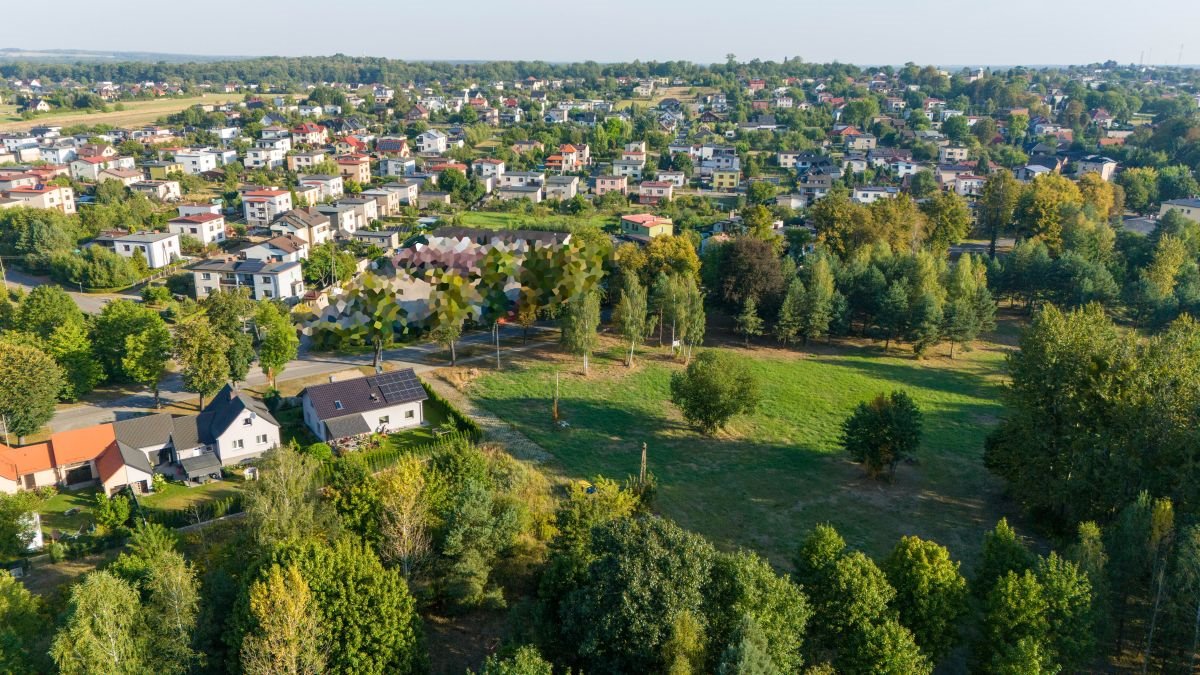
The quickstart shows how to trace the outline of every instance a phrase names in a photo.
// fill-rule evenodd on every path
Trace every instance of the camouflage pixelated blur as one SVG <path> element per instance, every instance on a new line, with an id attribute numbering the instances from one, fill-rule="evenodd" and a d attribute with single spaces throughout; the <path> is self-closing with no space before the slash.
<path id="1" fill-rule="evenodd" d="M 528 303 L 541 311 L 551 312 L 578 295 L 597 288 L 603 275 L 603 253 L 596 245 L 560 232 L 479 230 L 449 227 L 434 231 L 390 259 L 382 259 L 337 293 L 332 294 L 327 304 L 300 316 L 302 331 L 320 347 L 391 340 L 394 335 L 469 322 L 486 325 L 513 315 L 518 302 Z"/>

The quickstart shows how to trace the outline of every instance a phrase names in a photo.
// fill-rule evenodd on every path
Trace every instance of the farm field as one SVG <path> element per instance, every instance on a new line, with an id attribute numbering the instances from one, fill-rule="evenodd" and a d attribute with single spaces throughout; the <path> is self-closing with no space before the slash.
<path id="1" fill-rule="evenodd" d="M 585 479 L 601 474 L 619 481 L 637 473 L 641 443 L 648 443 L 649 467 L 660 483 L 654 509 L 726 548 L 749 547 L 785 567 L 800 538 L 814 525 L 831 521 L 850 544 L 874 556 L 884 556 L 902 535 L 912 534 L 939 541 L 968 565 L 977 555 L 983 532 L 1004 514 L 999 483 L 982 467 L 983 439 L 1002 411 L 999 401 L 1004 347 L 990 343 L 953 360 L 938 355 L 919 362 L 906 353 L 886 356 L 875 346 L 819 347 L 811 354 L 765 348 L 735 350 L 761 379 L 763 400 L 756 414 L 736 419 L 713 439 L 689 429 L 669 399 L 669 375 L 682 367 L 656 348 L 649 348 L 631 371 L 622 366 L 620 346 L 609 340 L 606 352 L 595 357 L 590 377 L 583 377 L 578 361 L 555 353 L 515 361 L 507 372 L 483 374 L 465 386 L 467 393 L 479 404 L 507 421 L 555 455 L 564 478 Z M 925 414 L 924 441 L 916 463 L 899 467 L 894 484 L 869 479 L 837 447 L 841 422 L 858 402 L 895 389 L 908 390 Z M 556 428 L 549 417 L 556 370 L 561 376 L 560 410 L 569 428 Z"/>
<path id="2" fill-rule="evenodd" d="M 183 98 L 169 98 L 141 101 L 123 101 L 124 110 L 112 110 L 108 112 L 89 112 L 73 110 L 53 111 L 41 114 L 30 120 L 22 120 L 15 106 L 8 105 L 0 107 L 0 131 L 10 131 L 27 129 L 40 124 L 53 124 L 67 126 L 79 124 L 97 125 L 104 124 L 120 127 L 151 123 L 163 116 L 174 113 L 200 103 L 215 104 L 241 100 L 242 96 L 237 94 L 203 94 L 205 95 Z"/>

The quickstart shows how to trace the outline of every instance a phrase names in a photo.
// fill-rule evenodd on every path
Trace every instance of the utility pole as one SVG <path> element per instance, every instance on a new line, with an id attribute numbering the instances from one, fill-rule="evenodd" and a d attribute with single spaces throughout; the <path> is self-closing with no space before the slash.
<path id="1" fill-rule="evenodd" d="M 4 298 L 7 299 L 9 295 L 9 291 L 6 278 L 6 272 L 3 260 L 3 256 L 0 256 L 0 283 L 3 287 Z"/>
<path id="2" fill-rule="evenodd" d="M 639 484 L 644 487 L 646 483 L 647 471 L 647 443 L 643 441 L 641 452 L 641 459 L 639 477 Z"/>

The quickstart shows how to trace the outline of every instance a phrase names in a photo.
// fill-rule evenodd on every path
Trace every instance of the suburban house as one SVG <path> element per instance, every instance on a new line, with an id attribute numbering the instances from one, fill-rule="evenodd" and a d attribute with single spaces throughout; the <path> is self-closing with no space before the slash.
<path id="1" fill-rule="evenodd" d="M 384 251 L 389 252 L 398 247 L 400 243 L 401 230 L 364 230 L 357 230 L 352 236 L 353 239 L 378 247 Z"/>
<path id="2" fill-rule="evenodd" d="M 1200 222 L 1200 199 L 1196 198 L 1190 198 L 1186 199 L 1179 199 L 1163 201 L 1160 207 L 1159 217 L 1165 216 L 1169 211 L 1175 211 L 1187 218 L 1196 222 Z"/>
<path id="3" fill-rule="evenodd" d="M 344 178 L 340 175 L 301 175 L 298 180 L 298 184 L 305 186 L 313 186 L 319 189 L 319 201 L 327 199 L 336 199 L 340 197 L 344 194 Z"/>
<path id="4" fill-rule="evenodd" d="M 76 214 L 75 197 L 72 187 L 38 183 L 39 184 L 16 187 L 0 192 L 4 199 L 0 201 L 0 209 L 6 206 L 16 206 L 45 209 L 56 209 L 67 215 Z"/>
<path id="5" fill-rule="evenodd" d="M 1105 181 L 1110 181 L 1115 173 L 1118 163 L 1114 160 L 1107 157 L 1096 155 L 1089 155 L 1078 160 L 1076 167 L 1076 175 L 1081 176 L 1087 173 L 1096 173 Z"/>
<path id="6" fill-rule="evenodd" d="M 107 169 L 135 169 L 135 161 L 130 157 L 112 157 L 95 156 L 91 157 L 81 157 L 71 162 L 70 167 L 71 177 L 76 180 L 94 182 L 98 180 L 100 173 Z"/>
<path id="7" fill-rule="evenodd" d="M 181 256 L 180 234 L 173 232 L 127 232 L 101 234 L 94 239 L 94 243 L 107 247 L 123 257 L 131 258 L 140 251 L 150 269 L 158 269 L 169 265 Z"/>
<path id="8" fill-rule="evenodd" d="M 380 174 L 384 176 L 408 176 L 417 173 L 416 161 L 410 157 L 385 157 L 380 160 Z"/>
<path id="9" fill-rule="evenodd" d="M 195 175 L 214 170 L 220 165 L 218 154 L 208 149 L 201 149 L 197 150 L 190 150 L 174 153 L 174 161 L 182 166 L 182 171 L 190 175 Z"/>
<path id="10" fill-rule="evenodd" d="M 687 178 L 683 171 L 660 171 L 657 176 L 658 181 L 671 183 L 675 188 L 684 188 L 687 182 Z"/>
<path id="11" fill-rule="evenodd" d="M 244 259 L 270 262 L 299 261 L 308 257 L 309 246 L 307 242 L 293 235 L 280 235 L 246 247 L 239 252 Z"/>
<path id="12" fill-rule="evenodd" d="M 534 203 L 540 203 L 544 198 L 543 187 L 539 184 L 526 184 L 524 185 L 512 184 L 502 185 L 496 190 L 497 198 L 504 201 L 522 199 L 528 199 Z"/>
<path id="13" fill-rule="evenodd" d="M 411 151 L 408 144 L 408 139 L 402 136 L 398 137 L 385 136 L 377 139 L 376 144 L 376 151 L 379 153 L 400 158 L 405 158 L 411 156 Z"/>
<path id="14" fill-rule="evenodd" d="M 151 180 L 165 180 L 175 173 L 184 173 L 184 166 L 178 161 L 165 160 L 143 163 L 143 168 Z"/>
<path id="15" fill-rule="evenodd" d="M 501 189 L 508 187 L 539 186 L 545 183 L 545 174 L 540 172 L 506 172 L 500 176 L 500 185 Z"/>
<path id="16" fill-rule="evenodd" d="M 266 262 L 259 260 L 249 260 L 231 256 L 204 260 L 190 267 L 195 284 L 196 299 L 203 299 L 214 291 L 247 288 L 252 299 L 271 299 L 298 300 L 305 292 L 301 263 L 297 261 L 281 262 Z"/>
<path id="17" fill-rule="evenodd" d="M 548 176 L 545 182 L 545 197 L 548 199 L 569 200 L 576 196 L 578 192 L 579 178 L 576 176 L 561 175 L 563 176 Z"/>
<path id="18" fill-rule="evenodd" d="M 380 189 L 395 193 L 398 195 L 401 204 L 410 205 L 414 205 L 418 203 L 419 187 L 419 183 L 415 181 L 402 179 L 384 184 Z"/>
<path id="19" fill-rule="evenodd" d="M 879 186 L 858 186 L 853 189 L 852 196 L 852 200 L 857 203 L 864 204 L 870 204 L 881 199 L 894 199 L 899 196 L 899 189 L 895 187 Z"/>
<path id="20" fill-rule="evenodd" d="M 645 181 L 638 186 L 639 204 L 655 205 L 672 199 L 674 185 L 672 182 L 660 181 Z"/>
<path id="21" fill-rule="evenodd" d="M 128 486 L 136 492 L 151 492 L 153 475 L 159 473 L 187 480 L 201 480 L 211 475 L 219 475 L 221 467 L 255 458 L 279 444 L 279 425 L 260 402 L 226 385 L 205 407 L 199 415 L 176 417 L 164 412 L 52 434 L 46 442 L 15 448 L 0 444 L 0 492 L 7 493 L 53 485 L 73 490 L 98 484 L 110 495 Z"/>
<path id="22" fill-rule="evenodd" d="M 612 174 L 619 177 L 625 177 L 640 181 L 645 164 L 644 161 L 640 161 L 627 159 L 620 159 L 612 161 Z"/>
<path id="23" fill-rule="evenodd" d="M 226 237 L 224 216 L 218 214 L 204 213 L 177 217 L 168 221 L 168 230 L 181 236 L 189 236 L 206 246 L 224 241 Z"/>
<path id="24" fill-rule="evenodd" d="M 736 190 L 740 184 L 740 170 L 731 170 L 720 169 L 712 171 L 711 175 L 712 187 L 715 190 Z"/>
<path id="25" fill-rule="evenodd" d="M 624 176 L 602 175 L 596 177 L 595 182 L 594 192 L 597 197 L 602 196 L 609 192 L 618 192 L 624 195 L 628 193 L 628 179 Z"/>
<path id="26" fill-rule="evenodd" d="M 149 198 L 164 202 L 170 202 L 177 201 L 182 198 L 181 187 L 178 181 L 170 180 L 144 180 L 129 185 L 130 189 Z"/>
<path id="27" fill-rule="evenodd" d="M 423 209 L 428 208 L 433 204 L 442 204 L 449 205 L 451 202 L 451 196 L 448 192 L 430 191 L 426 191 L 420 193 L 417 199 L 417 205 Z M 540 200 L 540 187 L 537 188 L 539 202 Z"/>
<path id="28" fill-rule="evenodd" d="M 365 227 L 368 223 L 363 220 L 361 212 L 353 205 L 336 203 L 338 204 L 321 204 L 315 207 L 317 211 L 329 218 L 331 227 L 335 235 L 343 234 L 348 237 L 361 227 Z"/>
<path id="29" fill-rule="evenodd" d="M 304 422 L 317 438 L 325 442 L 337 441 L 375 433 L 384 433 L 424 424 L 423 402 L 429 397 L 412 368 L 306 387 L 301 393 Z"/>
<path id="30" fill-rule="evenodd" d="M 359 196 L 363 198 L 370 198 L 375 200 L 377 205 L 376 207 L 379 217 L 385 217 L 395 215 L 400 211 L 401 205 L 401 196 L 399 192 L 388 190 L 381 188 L 374 188 L 360 192 Z"/>
<path id="31" fill-rule="evenodd" d="M 472 164 L 472 169 L 476 175 L 483 178 L 492 177 L 499 177 L 503 175 L 505 171 L 505 164 L 503 160 L 492 158 L 482 158 L 474 160 Z"/>
<path id="32" fill-rule="evenodd" d="M 293 145 L 303 145 L 316 146 L 325 144 L 328 140 L 328 134 L 326 128 L 318 124 L 310 122 L 304 122 L 292 128 L 291 133 Z"/>
<path id="33" fill-rule="evenodd" d="M 645 241 L 658 236 L 671 236 L 673 232 L 673 223 L 671 219 L 647 213 L 623 215 L 620 220 L 620 226 L 623 236 L 633 239 Z"/>
<path id="34" fill-rule="evenodd" d="M 939 148 L 938 153 L 938 164 L 957 164 L 967 161 L 969 157 L 969 151 L 967 147 L 959 145 L 947 145 Z"/>
<path id="35" fill-rule="evenodd" d="M 368 155 L 357 153 L 352 153 L 339 156 L 335 160 L 341 176 L 346 179 L 355 181 L 362 185 L 368 184 L 371 180 L 370 158 Z"/>
<path id="36" fill-rule="evenodd" d="M 96 183 L 102 183 L 111 180 L 119 182 L 125 187 L 129 187 L 136 183 L 141 182 L 143 178 L 142 171 L 135 169 L 128 169 L 113 168 L 102 170 L 98 173 Z"/>
<path id="37" fill-rule="evenodd" d="M 319 246 L 329 241 L 332 235 L 330 218 L 311 207 L 289 210 L 280 215 L 270 225 L 270 231 L 276 235 L 292 235 L 306 242 L 311 246 Z"/>
<path id="38" fill-rule="evenodd" d="M 300 152 L 289 154 L 286 159 L 288 169 L 294 172 L 299 172 L 311 169 L 318 164 L 323 163 L 326 159 L 326 153 L 321 150 L 313 150 L 315 151 Z"/>
<path id="39" fill-rule="evenodd" d="M 448 148 L 448 138 L 446 134 L 436 129 L 432 129 L 424 132 L 417 136 L 416 141 L 416 148 L 419 153 L 433 153 L 440 154 L 446 152 Z"/>
<path id="40" fill-rule="evenodd" d="M 263 189 L 246 192 L 243 196 L 244 217 L 248 225 L 259 226 L 264 226 L 269 224 L 279 215 L 292 209 L 291 193 L 286 190 Z"/>
<path id="41" fill-rule="evenodd" d="M 246 155 L 245 166 L 248 168 L 263 168 L 272 169 L 285 166 L 286 151 L 275 147 L 256 147 L 248 150 Z"/>

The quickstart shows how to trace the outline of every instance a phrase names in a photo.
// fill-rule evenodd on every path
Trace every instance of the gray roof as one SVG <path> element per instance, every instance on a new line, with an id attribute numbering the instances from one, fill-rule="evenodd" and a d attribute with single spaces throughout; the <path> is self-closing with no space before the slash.
<path id="1" fill-rule="evenodd" d="M 124 442 L 118 441 L 117 446 L 124 464 L 148 474 L 153 473 L 153 469 L 146 455 L 138 449 L 131 447 Z"/>
<path id="2" fill-rule="evenodd" d="M 205 452 L 195 457 L 181 459 L 180 463 L 188 478 L 194 478 L 219 472 L 222 464 L 215 454 L 210 452 Z"/>
<path id="3" fill-rule="evenodd" d="M 161 447 L 167 445 L 171 440 L 173 428 L 173 422 L 171 414 L 166 412 L 162 412 L 114 422 L 113 427 L 116 440 L 133 448 Z"/>
<path id="4" fill-rule="evenodd" d="M 1200 208 L 1200 198 L 1187 198 L 1183 199 L 1168 200 L 1163 202 L 1163 204 L 1171 206 L 1178 206 L 1194 208 Z"/>
<path id="5" fill-rule="evenodd" d="M 325 424 L 331 438 L 337 439 L 367 434 L 373 431 L 361 414 L 354 414 L 325 420 Z"/>
<path id="6" fill-rule="evenodd" d="M 307 387 L 301 394 L 310 399 L 319 420 L 327 421 L 336 418 L 389 407 L 395 405 L 426 400 L 427 394 L 412 368 L 402 370 Z"/>
<path id="7" fill-rule="evenodd" d="M 207 444 L 214 443 L 244 411 L 248 411 L 252 414 L 265 420 L 276 427 L 280 426 L 264 405 L 258 400 L 237 391 L 227 383 L 213 398 L 198 417 L 197 424 L 200 439 Z"/>
<path id="8" fill-rule="evenodd" d="M 172 444 L 176 450 L 186 450 L 198 447 L 204 444 L 200 439 L 197 423 L 198 416 L 186 416 L 173 419 Z"/>

